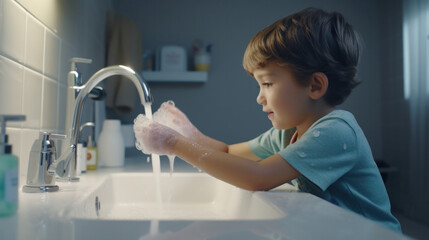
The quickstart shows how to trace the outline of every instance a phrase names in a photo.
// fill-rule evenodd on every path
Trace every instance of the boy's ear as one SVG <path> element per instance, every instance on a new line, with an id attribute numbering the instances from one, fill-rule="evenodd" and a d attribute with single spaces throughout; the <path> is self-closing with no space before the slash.
<path id="1" fill-rule="evenodd" d="M 324 73 L 320 72 L 317 72 L 312 74 L 310 81 L 309 88 L 309 95 L 311 99 L 316 100 L 321 98 L 326 94 L 328 87 L 329 82 L 327 77 Z"/>

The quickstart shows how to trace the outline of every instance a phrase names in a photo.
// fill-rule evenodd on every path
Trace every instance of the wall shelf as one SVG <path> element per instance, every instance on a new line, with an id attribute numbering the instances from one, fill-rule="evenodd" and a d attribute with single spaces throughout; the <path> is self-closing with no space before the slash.
<path id="1" fill-rule="evenodd" d="M 208 72 L 193 71 L 179 72 L 172 72 L 152 71 L 143 71 L 142 74 L 143 79 L 148 82 L 207 82 L 208 78 Z"/>

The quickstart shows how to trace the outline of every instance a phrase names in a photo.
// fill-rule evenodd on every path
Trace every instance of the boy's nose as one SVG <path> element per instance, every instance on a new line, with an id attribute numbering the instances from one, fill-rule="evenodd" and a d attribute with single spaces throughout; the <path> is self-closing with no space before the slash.
<path id="1" fill-rule="evenodd" d="M 261 92 L 259 92 L 259 93 L 256 100 L 258 104 L 263 105 L 265 104 L 265 98 Z"/>

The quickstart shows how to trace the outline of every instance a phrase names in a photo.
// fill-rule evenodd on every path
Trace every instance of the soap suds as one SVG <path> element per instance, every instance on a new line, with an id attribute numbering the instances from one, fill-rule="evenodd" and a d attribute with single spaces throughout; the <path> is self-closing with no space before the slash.
<path id="1" fill-rule="evenodd" d="M 160 124 L 154 121 L 150 120 L 145 116 L 143 114 L 139 114 L 135 120 L 133 126 L 136 139 L 136 148 L 146 154 L 152 154 L 152 153 L 165 155 L 169 153 L 168 145 L 169 145 L 176 140 L 175 133 L 171 128 L 167 128 Z"/>

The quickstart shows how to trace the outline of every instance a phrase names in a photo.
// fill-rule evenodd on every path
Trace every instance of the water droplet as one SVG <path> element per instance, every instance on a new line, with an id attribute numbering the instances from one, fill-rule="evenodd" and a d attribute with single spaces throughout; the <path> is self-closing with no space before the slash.
<path id="1" fill-rule="evenodd" d="M 169 159 L 170 167 L 170 176 L 171 176 L 174 170 L 174 165 L 175 155 L 167 155 L 168 159 Z"/>
<path id="2" fill-rule="evenodd" d="M 302 157 L 303 158 L 307 156 L 307 154 L 303 152 L 298 152 L 298 156 Z"/>
<path id="3" fill-rule="evenodd" d="M 136 141 L 135 144 L 137 149 L 139 150 L 143 149 L 141 147 L 141 143 L 138 141 Z"/>
<path id="4" fill-rule="evenodd" d="M 344 143 L 343 148 L 345 150 L 347 150 L 347 145 L 348 144 Z"/>
<path id="5" fill-rule="evenodd" d="M 314 138 L 315 137 L 319 137 L 320 135 L 320 131 L 318 130 L 314 130 L 313 133 Z"/>

